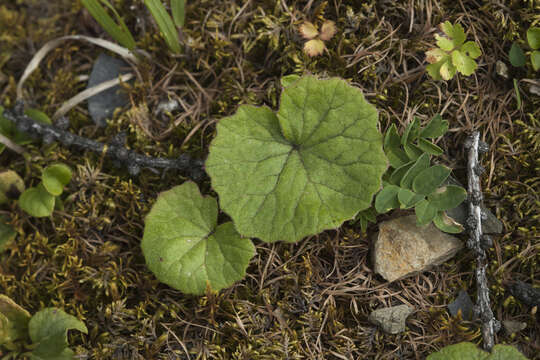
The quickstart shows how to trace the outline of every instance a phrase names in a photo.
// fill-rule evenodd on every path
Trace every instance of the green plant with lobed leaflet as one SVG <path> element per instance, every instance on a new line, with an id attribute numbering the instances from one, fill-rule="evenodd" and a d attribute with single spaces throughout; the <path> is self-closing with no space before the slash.
<path id="1" fill-rule="evenodd" d="M 383 188 L 377 195 L 375 201 L 375 208 L 378 213 L 385 213 L 393 209 L 407 209 L 414 208 L 418 226 L 423 226 L 433 222 L 440 230 L 451 233 L 458 233 L 464 231 L 462 226 L 446 215 L 445 211 L 455 208 L 467 198 L 466 190 L 460 186 L 444 184 L 452 170 L 442 165 L 436 165 L 430 166 L 430 155 L 441 155 L 444 151 L 427 139 L 443 136 L 448 128 L 448 122 L 442 119 L 441 115 L 436 115 L 424 128 L 420 128 L 420 121 L 416 117 L 407 127 L 400 138 L 394 125 L 387 131 L 384 142 L 384 148 L 391 166 L 385 175 L 383 182 Z"/>
<path id="2" fill-rule="evenodd" d="M 443 135 L 449 124 L 437 117 L 421 130 L 417 120 L 408 127 L 402 138 L 393 126 L 384 140 L 377 128 L 378 118 L 377 109 L 366 101 L 360 90 L 337 78 L 321 80 L 311 76 L 299 77 L 295 75 L 284 77 L 279 111 L 275 112 L 268 108 L 242 104 L 234 115 L 221 119 L 217 126 L 217 134 L 211 144 L 205 166 L 213 188 L 219 196 L 220 207 L 233 221 L 217 225 L 218 205 L 216 199 L 202 196 L 196 184 L 188 182 L 161 193 L 145 220 L 145 228 L 141 246 L 148 266 L 159 280 L 186 293 L 201 294 L 208 290 L 220 290 L 243 278 L 248 265 L 255 252 L 251 237 L 267 242 L 283 241 L 292 242 L 339 226 L 371 208 L 374 195 L 385 185 L 377 197 L 376 209 L 384 199 L 386 211 L 399 203 L 386 200 L 389 189 L 397 189 L 403 183 L 401 196 L 397 193 L 390 198 L 400 200 L 409 207 L 415 206 L 422 225 L 432 220 L 444 222 L 441 211 L 463 200 L 464 189 L 450 186 L 439 187 L 451 170 L 441 166 L 429 167 L 429 154 L 441 154 L 442 150 L 425 139 Z"/>

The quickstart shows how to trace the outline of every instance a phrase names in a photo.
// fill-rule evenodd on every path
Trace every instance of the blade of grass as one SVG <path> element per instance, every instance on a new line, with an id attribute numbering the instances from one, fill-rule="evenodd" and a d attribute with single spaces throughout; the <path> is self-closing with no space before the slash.
<path id="1" fill-rule="evenodd" d="M 515 91 L 516 95 L 517 105 L 517 109 L 520 109 L 521 107 L 522 101 L 521 103 L 521 98 L 519 89 L 517 79 L 514 78 L 513 81 Z"/>
<path id="2" fill-rule="evenodd" d="M 106 11 L 104 7 L 100 4 L 98 0 L 81 0 L 82 3 L 89 12 L 110 36 L 123 46 L 132 51 L 136 46 L 134 38 L 123 21 L 118 14 L 107 0 L 102 0 L 113 12 L 120 25 L 118 25 Z"/>
<path id="3" fill-rule="evenodd" d="M 169 16 L 160 0 L 144 0 L 145 4 L 151 13 L 164 37 L 167 44 L 171 51 L 178 54 L 181 50 L 177 31 L 170 16 Z"/>
<path id="4" fill-rule="evenodd" d="M 184 26 L 185 18 L 185 0 L 171 0 L 171 10 L 174 22 L 176 26 L 180 28 Z"/>

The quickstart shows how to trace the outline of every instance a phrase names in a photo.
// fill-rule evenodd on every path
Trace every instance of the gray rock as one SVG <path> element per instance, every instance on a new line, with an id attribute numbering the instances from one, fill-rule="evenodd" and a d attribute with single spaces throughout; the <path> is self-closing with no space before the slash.
<path id="1" fill-rule="evenodd" d="M 528 325 L 524 322 L 514 321 L 508 320 L 504 320 L 502 323 L 505 330 L 508 334 L 513 334 L 525 329 Z"/>
<path id="2" fill-rule="evenodd" d="M 372 311 L 369 316 L 368 319 L 371 323 L 378 326 L 385 332 L 391 334 L 397 334 L 405 331 L 405 325 L 406 319 L 414 310 L 413 308 L 405 304 L 397 306 L 379 309 Z"/>
<path id="3" fill-rule="evenodd" d="M 374 267 L 374 271 L 390 282 L 412 274 L 426 270 L 433 266 L 438 265 L 453 257 L 463 246 L 460 240 L 439 230 L 432 224 L 422 227 L 416 227 L 416 216 L 412 215 L 385 221 L 379 225 L 379 231 L 374 238 L 372 256 Z"/>
<path id="4" fill-rule="evenodd" d="M 95 95 L 88 99 L 88 107 L 90 115 L 94 122 L 99 126 L 106 126 L 106 119 L 111 117 L 116 108 L 125 106 L 128 102 L 128 96 L 118 85 Z M 123 61 L 109 56 L 105 54 L 100 54 L 94 64 L 88 82 L 88 88 L 92 87 L 106 81 L 118 78 L 121 75 L 129 72 L 129 65 Z"/>
<path id="5" fill-rule="evenodd" d="M 460 290 L 458 297 L 451 303 L 448 306 L 449 311 L 452 316 L 456 317 L 461 310 L 462 319 L 467 320 L 473 320 L 473 309 L 474 305 L 471 299 L 468 294 L 465 290 Z"/>
<path id="6" fill-rule="evenodd" d="M 499 59 L 496 63 L 496 72 L 497 74 L 505 79 L 507 79 L 509 78 L 508 69 L 507 65 L 502 61 L 500 60 Z"/>

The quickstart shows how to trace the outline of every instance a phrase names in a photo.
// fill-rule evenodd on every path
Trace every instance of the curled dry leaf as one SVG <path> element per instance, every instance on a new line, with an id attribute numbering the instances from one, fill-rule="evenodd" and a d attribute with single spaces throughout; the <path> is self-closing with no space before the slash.
<path id="1" fill-rule="evenodd" d="M 321 40 L 326 41 L 331 39 L 335 34 L 337 30 L 334 22 L 329 20 L 326 20 L 323 24 L 321 28 L 320 37 Z"/>
<path id="2" fill-rule="evenodd" d="M 304 47 L 304 51 L 307 55 L 312 57 L 315 56 L 321 55 L 326 47 L 323 41 L 319 39 L 313 39 L 305 43 Z"/>
<path id="3" fill-rule="evenodd" d="M 319 33 L 315 25 L 310 22 L 304 22 L 304 23 L 300 25 L 299 30 L 300 34 L 306 39 L 310 40 L 315 38 Z"/>

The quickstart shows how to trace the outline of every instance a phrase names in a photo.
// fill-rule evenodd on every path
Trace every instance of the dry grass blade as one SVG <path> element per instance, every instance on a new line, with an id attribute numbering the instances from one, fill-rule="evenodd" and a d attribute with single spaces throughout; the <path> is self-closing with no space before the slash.
<path id="1" fill-rule="evenodd" d="M 41 62 L 49 52 L 59 46 L 66 41 L 75 40 L 85 41 L 109 50 L 123 57 L 124 59 L 136 64 L 138 63 L 138 59 L 127 49 L 111 42 L 106 40 L 80 35 L 69 35 L 52 40 L 43 45 L 37 53 L 33 57 L 27 66 L 17 85 L 17 99 L 23 99 L 23 87 L 24 83 L 34 70 L 38 67 Z"/>
<path id="2" fill-rule="evenodd" d="M 80 103 L 97 94 L 115 86 L 123 82 L 125 82 L 133 78 L 133 74 L 129 73 L 120 76 L 119 78 L 106 81 L 85 90 L 73 97 L 68 100 L 57 110 L 53 116 L 53 121 L 65 115 L 67 112 Z"/>

